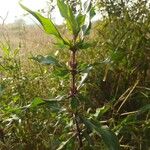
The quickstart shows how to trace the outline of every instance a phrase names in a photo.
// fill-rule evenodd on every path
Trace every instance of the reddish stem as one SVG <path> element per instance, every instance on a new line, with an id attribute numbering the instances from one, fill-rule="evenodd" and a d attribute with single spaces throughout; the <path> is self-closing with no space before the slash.
<path id="1" fill-rule="evenodd" d="M 72 78 L 71 84 L 70 97 L 71 98 L 72 98 L 76 97 L 78 90 L 77 92 L 76 82 L 77 68 L 76 53 L 76 49 L 74 48 L 72 49 L 71 50 L 70 66 L 71 70 L 70 69 Z M 83 146 L 81 132 L 78 120 L 78 113 L 76 109 L 76 112 L 74 114 L 74 118 L 76 126 L 78 138 L 79 146 L 78 150 L 80 150 Z"/>
<path id="2" fill-rule="evenodd" d="M 71 58 L 70 62 L 71 72 L 72 77 L 71 88 L 71 96 L 74 97 L 77 93 L 76 80 L 77 68 L 76 55 L 76 51 L 71 51 Z"/>

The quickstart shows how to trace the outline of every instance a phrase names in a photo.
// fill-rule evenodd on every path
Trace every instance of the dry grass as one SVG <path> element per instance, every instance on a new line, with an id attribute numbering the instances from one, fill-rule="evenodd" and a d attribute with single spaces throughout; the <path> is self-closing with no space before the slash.
<path id="1" fill-rule="evenodd" d="M 44 33 L 40 27 L 36 26 L 29 26 L 25 25 L 19 26 L 15 24 L 8 24 L 10 25 L 0 26 L 0 40 L 2 43 L 6 43 L 6 41 L 8 45 L 9 44 L 12 49 L 19 47 L 21 48 L 20 54 L 24 56 L 29 56 L 27 55 L 31 53 L 36 54 L 41 54 L 47 52 L 52 49 L 51 43 L 52 41 L 50 37 Z"/>

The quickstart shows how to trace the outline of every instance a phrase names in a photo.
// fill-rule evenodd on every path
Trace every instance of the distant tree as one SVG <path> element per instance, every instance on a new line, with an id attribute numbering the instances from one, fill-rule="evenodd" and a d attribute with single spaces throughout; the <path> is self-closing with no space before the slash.
<path id="1" fill-rule="evenodd" d="M 25 20 L 24 20 L 20 18 L 18 20 L 17 18 L 14 22 L 14 25 L 21 27 L 25 26 L 26 23 Z"/>

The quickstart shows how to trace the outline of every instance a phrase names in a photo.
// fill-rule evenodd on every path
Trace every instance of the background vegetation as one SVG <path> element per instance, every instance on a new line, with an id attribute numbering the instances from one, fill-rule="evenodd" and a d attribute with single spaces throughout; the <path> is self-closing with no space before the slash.
<path id="1" fill-rule="evenodd" d="M 83 102 L 82 114 L 88 117 L 97 118 L 102 125 L 111 129 L 117 135 L 122 150 L 150 150 L 150 67 L 150 16 L 149 1 L 144 1 L 138 0 L 134 2 L 131 0 L 114 1 L 103 0 L 93 2 L 100 14 L 102 19 L 93 23 L 91 34 L 86 37 L 87 43 L 87 48 L 78 52 L 79 70 L 85 70 L 84 76 L 79 76 L 79 80 L 86 76 L 85 84 L 80 91 L 81 96 L 80 98 Z M 66 70 L 60 70 L 56 67 L 52 65 L 43 65 L 30 58 L 37 55 L 49 55 L 54 56 L 64 64 L 68 65 L 69 54 L 65 47 L 56 45 L 54 39 L 44 34 L 38 26 L 27 26 L 22 22 L 11 25 L 1 25 L 0 28 L 0 119 L 0 149 L 29 150 L 44 150 L 48 149 L 55 150 L 64 145 L 64 149 L 69 150 L 78 148 L 78 142 L 72 138 L 66 146 L 65 143 L 74 131 L 74 124 L 71 118 L 69 111 L 65 111 L 67 104 L 63 104 L 65 107 L 53 103 L 48 106 L 37 106 L 37 104 L 42 98 L 47 99 L 55 98 L 60 99 L 69 92 L 69 76 Z M 96 134 L 86 131 L 83 140 L 85 150 L 91 149 L 96 150 L 102 149 L 103 150 L 107 149 L 103 141 Z M 67 36 L 65 27 L 63 25 L 58 27 L 63 35 Z"/>

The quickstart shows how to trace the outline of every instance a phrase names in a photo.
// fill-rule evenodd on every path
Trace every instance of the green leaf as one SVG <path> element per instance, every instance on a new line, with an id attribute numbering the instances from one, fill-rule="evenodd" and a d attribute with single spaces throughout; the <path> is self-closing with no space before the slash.
<path id="1" fill-rule="evenodd" d="M 87 15 L 81 15 L 83 14 L 79 13 L 76 18 L 79 28 L 80 27 L 84 24 L 86 16 Z"/>
<path id="2" fill-rule="evenodd" d="M 91 20 L 96 14 L 95 9 L 93 6 L 90 11 L 90 16 Z"/>
<path id="3" fill-rule="evenodd" d="M 68 18 L 68 5 L 63 2 L 65 1 L 61 0 L 57 0 L 57 5 L 59 9 L 61 16 L 65 18 Z"/>
<path id="4" fill-rule="evenodd" d="M 66 148 L 66 147 L 71 141 L 75 136 L 75 134 L 66 141 L 61 143 L 61 145 L 55 150 L 61 150 Z"/>
<path id="5" fill-rule="evenodd" d="M 8 115 L 9 113 L 12 114 L 10 113 L 15 114 L 20 114 L 22 110 L 22 108 L 18 107 L 7 107 L 5 110 Z"/>
<path id="6" fill-rule="evenodd" d="M 60 95 L 52 99 L 42 99 L 46 102 L 58 102 L 64 100 L 66 97 L 66 95 L 60 96 Z"/>
<path id="7" fill-rule="evenodd" d="M 82 116 L 80 116 L 81 120 L 85 125 L 86 127 L 92 131 L 95 131 L 97 135 L 99 135 L 101 137 L 108 148 L 110 150 L 120 150 L 120 147 L 119 142 L 115 134 L 109 129 L 100 125 L 98 122 L 99 121 L 93 121 L 95 120 L 90 121 L 90 120 Z"/>
<path id="8" fill-rule="evenodd" d="M 84 73 L 81 77 L 81 81 L 79 82 L 78 89 L 79 89 L 85 84 L 83 84 L 87 78 L 88 77 L 88 73 Z"/>
<path id="9" fill-rule="evenodd" d="M 47 99 L 35 98 L 29 106 L 30 108 L 34 108 L 42 105 L 46 105 L 48 109 L 49 108 L 52 109 L 54 111 L 59 111 L 62 109 L 59 107 L 59 103 L 58 102 L 62 100 L 64 97 L 65 96 L 59 96 L 61 97 L 57 97 L 53 99 Z"/>
<path id="10" fill-rule="evenodd" d="M 79 104 L 79 101 L 77 97 L 73 97 L 71 100 L 71 106 L 72 110 L 76 110 Z"/>
<path id="11" fill-rule="evenodd" d="M 68 28 L 74 35 L 78 35 L 78 34 L 80 30 L 79 25 L 78 27 L 78 23 L 75 17 L 71 8 L 68 4 L 65 4 L 63 0 L 57 0 L 57 5 L 59 9 L 60 13 L 62 16 L 63 17 L 65 18 Z"/>
<path id="12" fill-rule="evenodd" d="M 32 102 L 30 106 L 32 108 L 36 107 L 40 105 L 45 104 L 45 102 L 40 98 L 35 98 Z"/>
<path id="13" fill-rule="evenodd" d="M 84 72 L 81 77 L 81 81 L 80 81 L 78 86 L 77 89 L 80 89 L 84 84 L 84 83 L 86 80 L 88 76 L 90 71 L 91 71 L 92 67 L 92 66 L 89 67 L 85 69 L 87 70 L 84 70 Z"/>
<path id="14" fill-rule="evenodd" d="M 110 104 L 106 104 L 108 105 L 104 105 L 103 107 L 99 108 L 96 109 L 96 113 L 94 115 L 97 119 L 101 118 L 104 114 L 105 113 L 111 108 Z"/>
<path id="15" fill-rule="evenodd" d="M 112 52 L 112 54 L 110 54 L 111 56 L 112 61 L 117 62 L 121 62 L 126 55 L 123 49 L 119 49 L 118 51 Z"/>
<path id="16" fill-rule="evenodd" d="M 80 49 L 87 49 L 91 47 L 95 46 L 96 42 L 88 42 L 80 41 L 77 43 L 77 47 Z"/>
<path id="17" fill-rule="evenodd" d="M 52 72 L 52 77 L 55 78 L 61 78 L 66 79 L 67 78 L 68 79 L 70 71 L 69 73 L 69 70 L 66 68 L 60 68 L 60 67 L 56 69 Z"/>
<path id="18" fill-rule="evenodd" d="M 31 57 L 31 59 L 35 60 L 44 65 L 55 65 L 59 67 L 61 67 L 61 65 L 57 59 L 49 55 L 47 56 L 38 55 L 34 57 Z"/>
<path id="19" fill-rule="evenodd" d="M 25 10 L 34 16 L 40 23 L 43 27 L 46 33 L 49 34 L 53 35 L 59 40 L 65 44 L 68 45 L 70 44 L 65 40 L 63 39 L 56 27 L 50 19 L 48 18 L 43 17 L 42 15 L 37 12 L 35 12 L 26 7 L 19 2 L 20 6 Z"/>
<path id="20" fill-rule="evenodd" d="M 3 52 L 4 52 L 4 56 L 9 56 L 11 51 L 10 48 L 11 47 L 7 44 L 0 43 L 0 47 Z"/>
<path id="21" fill-rule="evenodd" d="M 88 143 L 89 149 L 91 146 L 91 149 L 94 143 L 92 139 L 89 134 L 89 132 L 88 134 L 86 129 L 83 133 L 82 133 L 84 138 L 85 138 Z"/>
<path id="22" fill-rule="evenodd" d="M 87 12 L 91 9 L 92 3 L 91 5 L 91 0 L 89 0 L 85 1 L 85 3 L 83 5 L 83 9 L 86 13 Z"/>
<path id="23" fill-rule="evenodd" d="M 95 15 L 96 14 L 95 11 L 94 6 L 93 8 L 90 4 L 88 11 L 86 13 L 86 18 L 85 23 L 82 27 L 82 32 L 84 36 L 89 34 L 90 28 L 91 30 L 91 24 L 92 26 L 91 21 L 91 20 Z"/>

